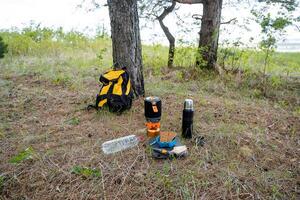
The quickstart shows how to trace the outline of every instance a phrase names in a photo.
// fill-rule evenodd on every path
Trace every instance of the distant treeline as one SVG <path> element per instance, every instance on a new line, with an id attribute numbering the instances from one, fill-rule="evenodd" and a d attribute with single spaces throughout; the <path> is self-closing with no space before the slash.
<path id="1" fill-rule="evenodd" d="M 78 48 L 82 49 L 87 48 L 97 48 L 94 44 L 99 39 L 108 38 L 107 34 L 103 33 L 99 33 L 92 37 L 78 31 L 65 31 L 61 28 L 53 29 L 55 28 L 41 27 L 38 25 L 33 24 L 29 26 L 22 29 L 11 28 L 13 29 L 0 30 L 0 36 L 3 38 L 4 42 L 8 44 L 8 54 L 12 56 L 25 55 L 36 55 L 46 53 L 56 53 L 59 49 L 63 48 L 64 52 L 68 48 Z"/>
<path id="2" fill-rule="evenodd" d="M 112 56 L 111 40 L 108 34 L 104 31 L 100 31 L 94 36 L 90 36 L 78 31 L 65 31 L 61 28 L 54 29 L 32 24 L 22 29 L 18 29 L 0 30 L 0 35 L 8 47 L 7 58 L 12 58 L 18 56 L 27 56 L 44 58 L 49 57 L 53 58 L 64 57 L 80 63 L 84 60 L 92 65 L 100 65 L 110 66 L 112 62 Z M 225 45 L 218 50 L 218 66 L 224 70 L 237 71 L 241 69 L 244 71 L 261 71 L 264 61 L 264 56 L 262 52 L 252 48 L 245 48 L 238 42 L 231 44 Z M 298 76 L 300 72 L 300 58 L 299 53 L 274 53 L 267 69 L 267 73 L 280 74 L 293 74 Z M 162 67 L 166 66 L 168 54 L 168 47 L 160 44 L 143 45 L 143 64 L 146 69 L 152 69 L 154 74 L 160 74 Z M 195 63 L 195 56 L 197 52 L 197 46 L 187 44 L 183 44 L 176 47 L 175 55 L 174 66 L 186 68 L 193 67 Z"/>

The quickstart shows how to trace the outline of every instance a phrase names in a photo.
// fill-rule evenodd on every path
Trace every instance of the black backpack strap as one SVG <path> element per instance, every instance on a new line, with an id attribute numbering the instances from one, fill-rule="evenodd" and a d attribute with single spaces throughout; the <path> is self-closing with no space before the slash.
<path id="1" fill-rule="evenodd" d="M 95 104 L 91 104 L 87 106 L 87 110 L 89 110 L 94 109 L 99 110 L 99 105 L 100 101 L 106 98 L 107 98 L 107 94 L 101 96 L 98 94 L 97 93 Z M 103 83 L 99 91 L 100 94 L 100 92 L 103 88 L 105 85 L 104 83 Z"/>
<path id="2" fill-rule="evenodd" d="M 102 75 L 100 75 L 99 80 L 102 84 L 107 85 L 109 84 L 109 80 Z"/>
<path id="3" fill-rule="evenodd" d="M 89 111 L 93 109 L 98 110 L 99 110 L 99 106 L 98 106 L 100 101 L 103 99 L 97 94 L 96 99 L 96 100 L 95 104 L 89 104 L 86 109 Z M 100 90 L 101 92 L 102 87 Z"/>
<path id="4" fill-rule="evenodd" d="M 98 110 L 98 107 L 92 104 L 90 104 L 86 107 L 86 111 L 87 110 L 89 111 L 93 109 Z"/>

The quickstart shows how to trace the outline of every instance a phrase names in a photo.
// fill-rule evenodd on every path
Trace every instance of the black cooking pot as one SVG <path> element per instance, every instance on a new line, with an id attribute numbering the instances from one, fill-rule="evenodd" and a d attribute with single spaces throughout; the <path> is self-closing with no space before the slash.
<path id="1" fill-rule="evenodd" d="M 144 111 L 146 119 L 149 122 L 159 122 L 161 118 L 161 101 L 159 97 L 154 97 L 150 96 L 152 97 L 146 97 L 144 101 Z"/>

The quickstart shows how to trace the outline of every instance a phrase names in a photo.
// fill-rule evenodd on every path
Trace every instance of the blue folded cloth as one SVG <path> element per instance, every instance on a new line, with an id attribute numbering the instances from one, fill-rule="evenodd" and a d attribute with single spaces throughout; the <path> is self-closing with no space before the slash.
<path id="1" fill-rule="evenodd" d="M 176 147 L 176 145 L 178 141 L 176 138 L 176 136 L 172 141 L 168 142 L 161 142 L 160 140 L 160 136 L 155 137 L 154 140 L 149 144 L 151 145 L 155 143 L 157 143 L 160 148 L 173 148 L 175 145 Z"/>
<path id="2" fill-rule="evenodd" d="M 155 158 L 162 159 L 166 159 L 171 157 L 167 154 L 162 154 L 157 151 L 153 150 L 154 149 L 164 149 L 168 151 L 172 151 L 175 146 L 182 146 L 182 145 L 178 137 L 175 137 L 173 141 L 172 142 L 160 142 L 160 139 L 159 136 L 157 136 L 149 141 L 149 145 L 151 146 L 152 150 L 152 156 Z M 161 147 L 159 144 L 159 142 L 161 143 L 171 143 L 167 144 L 162 144 L 165 145 L 167 146 L 165 147 Z M 171 148 L 170 145 L 170 144 L 171 144 Z"/>

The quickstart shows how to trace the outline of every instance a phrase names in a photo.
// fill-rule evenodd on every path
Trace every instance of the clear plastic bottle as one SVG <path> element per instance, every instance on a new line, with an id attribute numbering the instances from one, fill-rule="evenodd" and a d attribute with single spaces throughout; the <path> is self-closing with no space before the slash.
<path id="1" fill-rule="evenodd" d="M 119 138 L 105 142 L 102 145 L 102 150 L 105 154 L 109 154 L 118 152 L 135 146 L 139 143 L 140 139 L 135 135 L 130 135 L 128 136 L 127 136 Z"/>

